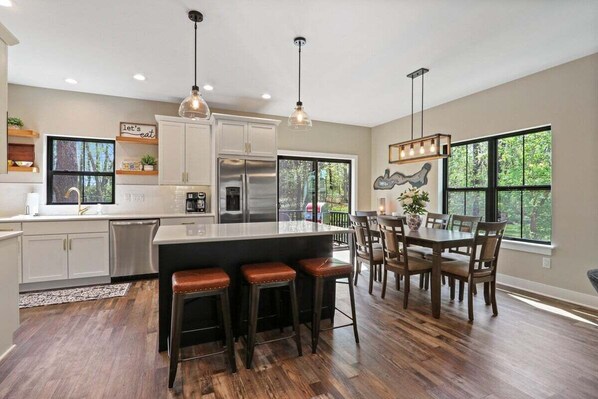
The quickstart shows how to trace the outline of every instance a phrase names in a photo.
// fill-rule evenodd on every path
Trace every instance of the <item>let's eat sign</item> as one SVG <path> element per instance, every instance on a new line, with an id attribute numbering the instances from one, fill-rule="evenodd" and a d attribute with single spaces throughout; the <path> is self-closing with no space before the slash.
<path id="1" fill-rule="evenodd" d="M 145 139 L 157 139 L 156 129 L 156 125 L 148 124 L 134 123 L 124 122 L 120 122 L 120 135 L 124 137 L 135 137 Z"/>

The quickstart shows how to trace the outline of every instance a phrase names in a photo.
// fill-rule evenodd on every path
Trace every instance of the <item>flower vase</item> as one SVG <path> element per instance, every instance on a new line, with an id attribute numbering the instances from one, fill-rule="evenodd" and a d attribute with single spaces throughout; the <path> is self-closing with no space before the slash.
<path id="1" fill-rule="evenodd" d="M 410 230 L 415 231 L 416 231 L 420 228 L 422 221 L 421 216 L 419 215 L 407 215 L 407 224 Z"/>

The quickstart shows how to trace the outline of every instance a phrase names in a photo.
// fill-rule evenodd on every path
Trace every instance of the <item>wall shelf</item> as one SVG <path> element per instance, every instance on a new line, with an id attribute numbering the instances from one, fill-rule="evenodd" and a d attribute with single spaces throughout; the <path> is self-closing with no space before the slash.
<path id="1" fill-rule="evenodd" d="M 121 136 L 117 136 L 116 139 L 117 142 L 135 144 L 154 145 L 158 145 L 158 139 L 147 139 L 132 137 Z"/>
<path id="2" fill-rule="evenodd" d="M 35 138 L 39 138 L 39 133 L 35 131 L 31 130 L 17 129 L 8 128 L 8 136 L 13 137 Z"/>
<path id="3" fill-rule="evenodd" d="M 38 173 L 39 171 L 39 169 L 38 168 L 33 166 L 31 167 L 25 167 L 13 166 L 9 166 L 8 169 L 9 172 L 21 172 Z"/>
<path id="4" fill-rule="evenodd" d="M 149 171 L 138 171 L 120 170 L 116 170 L 116 174 L 119 175 L 136 175 L 149 176 L 158 175 L 158 171 L 157 170 Z"/>

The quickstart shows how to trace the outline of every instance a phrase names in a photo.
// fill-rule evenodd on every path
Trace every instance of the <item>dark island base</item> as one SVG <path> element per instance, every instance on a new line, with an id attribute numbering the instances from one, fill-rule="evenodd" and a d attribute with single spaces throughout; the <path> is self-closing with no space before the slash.
<path id="1" fill-rule="evenodd" d="M 243 264 L 280 261 L 296 269 L 297 261 L 301 259 L 332 256 L 332 235 L 265 239 L 160 245 L 159 250 L 159 351 L 166 351 L 170 327 L 172 295 L 171 282 L 172 274 L 177 271 L 200 268 L 219 267 L 225 270 L 232 280 L 229 290 L 231 308 L 231 315 L 235 336 L 239 335 L 238 316 L 241 302 L 246 312 L 248 301 L 248 289 L 241 296 L 242 278 L 240 268 Z M 274 290 L 264 290 L 260 300 L 258 331 L 264 331 L 278 328 L 279 323 L 286 327 L 291 325 L 291 313 L 288 291 L 281 291 L 282 319 L 278 318 Z M 197 329 L 218 325 L 216 301 L 211 298 L 200 298 L 186 302 L 183 324 L 183 330 Z M 300 323 L 311 322 L 313 279 L 298 272 L 297 279 L 297 287 L 300 311 Z M 181 346 L 186 346 L 223 339 L 223 335 L 221 329 L 212 329 L 183 334 Z M 335 297 L 335 282 L 328 282 L 325 288 L 324 307 L 321 318 L 331 318 Z"/>

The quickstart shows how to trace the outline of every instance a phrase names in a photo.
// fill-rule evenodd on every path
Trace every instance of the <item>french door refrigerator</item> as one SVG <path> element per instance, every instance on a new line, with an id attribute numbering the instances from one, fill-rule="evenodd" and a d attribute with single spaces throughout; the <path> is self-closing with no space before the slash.
<path id="1" fill-rule="evenodd" d="M 219 223 L 234 223 L 271 222 L 277 220 L 277 161 L 250 160 L 219 158 L 218 163 L 218 203 Z"/>

